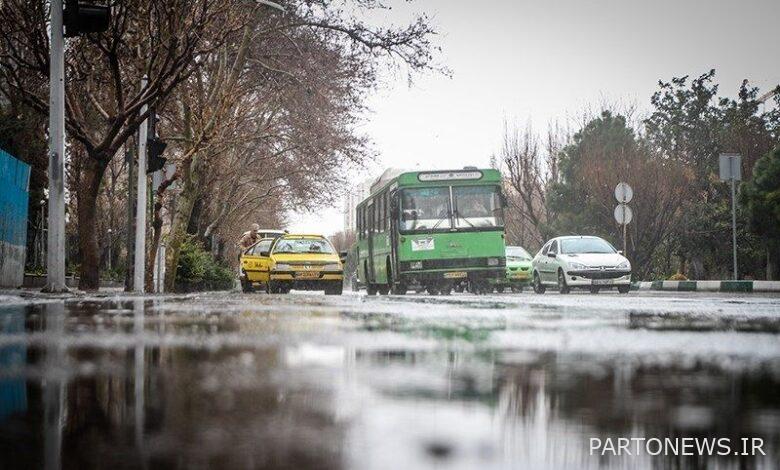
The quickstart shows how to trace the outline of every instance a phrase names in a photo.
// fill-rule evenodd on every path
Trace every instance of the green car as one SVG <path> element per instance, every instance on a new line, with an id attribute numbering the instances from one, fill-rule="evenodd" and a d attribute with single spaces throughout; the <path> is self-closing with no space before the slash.
<path id="1" fill-rule="evenodd" d="M 497 293 L 503 292 L 506 287 L 511 288 L 512 292 L 521 292 L 523 288 L 531 284 L 532 262 L 533 257 L 523 248 L 519 246 L 506 246 L 506 278 L 495 285 Z"/>

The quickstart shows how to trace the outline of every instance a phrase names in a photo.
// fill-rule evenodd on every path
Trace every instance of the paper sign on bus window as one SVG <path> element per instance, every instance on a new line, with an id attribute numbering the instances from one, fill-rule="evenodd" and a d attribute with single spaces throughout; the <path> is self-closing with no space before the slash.
<path id="1" fill-rule="evenodd" d="M 434 239 L 429 237 L 429 238 L 412 239 L 411 244 L 412 251 L 427 251 L 435 249 Z"/>

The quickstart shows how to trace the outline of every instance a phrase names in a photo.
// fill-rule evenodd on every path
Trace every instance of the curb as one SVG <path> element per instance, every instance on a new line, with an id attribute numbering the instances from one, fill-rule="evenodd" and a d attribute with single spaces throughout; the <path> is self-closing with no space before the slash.
<path id="1" fill-rule="evenodd" d="M 757 292 L 780 292 L 780 281 L 652 281 L 650 282 L 638 282 L 632 283 L 632 290 L 682 291 L 715 292 L 740 292 L 744 293 Z"/>

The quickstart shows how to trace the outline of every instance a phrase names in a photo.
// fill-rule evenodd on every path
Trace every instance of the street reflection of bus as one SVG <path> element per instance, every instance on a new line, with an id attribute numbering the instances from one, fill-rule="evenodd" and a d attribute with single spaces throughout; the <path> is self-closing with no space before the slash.
<path id="1" fill-rule="evenodd" d="M 501 175 L 497 170 L 468 168 L 461 170 L 408 172 L 392 177 L 380 177 L 371 189 L 371 194 L 357 206 L 357 272 L 360 283 L 365 285 L 369 295 L 389 293 L 404 294 L 410 289 L 426 290 L 433 295 L 466 288 L 473 292 L 487 291 L 494 279 L 505 277 L 504 200 L 501 190 Z"/>

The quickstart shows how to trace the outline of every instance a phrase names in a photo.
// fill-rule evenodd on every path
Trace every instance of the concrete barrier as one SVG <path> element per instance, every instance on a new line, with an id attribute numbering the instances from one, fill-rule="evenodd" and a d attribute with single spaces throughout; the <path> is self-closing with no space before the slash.
<path id="1" fill-rule="evenodd" d="M 637 282 L 632 284 L 632 290 L 639 290 L 674 291 L 695 291 L 718 292 L 740 292 L 744 293 L 757 292 L 780 292 L 780 281 L 735 281 L 731 280 L 717 281 L 697 281 L 665 281 Z"/>

